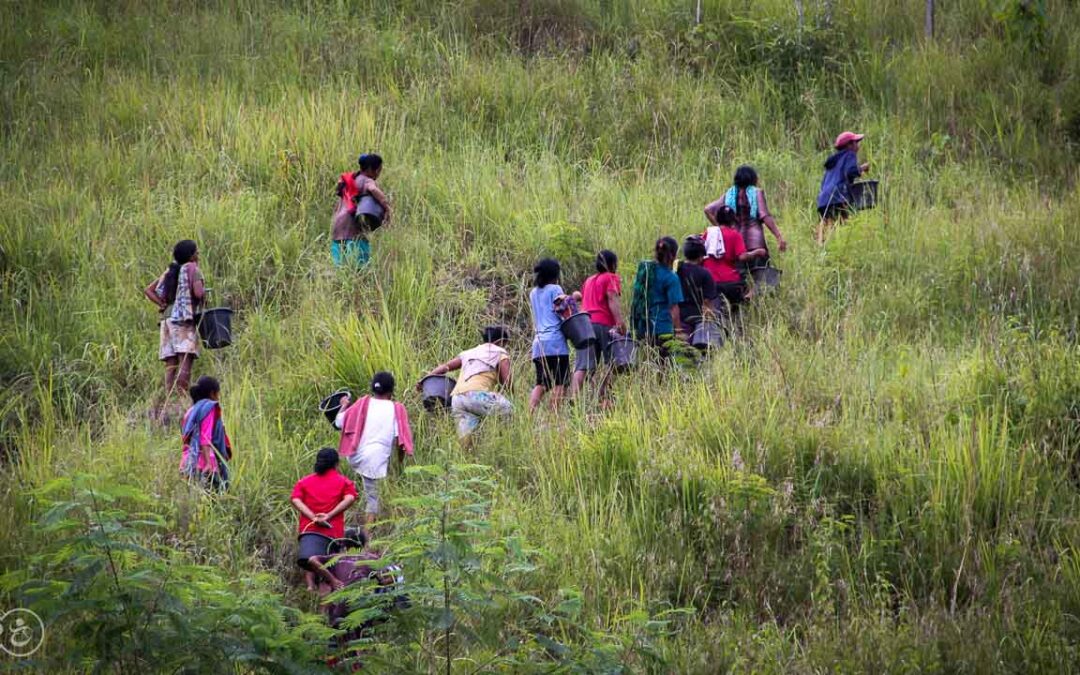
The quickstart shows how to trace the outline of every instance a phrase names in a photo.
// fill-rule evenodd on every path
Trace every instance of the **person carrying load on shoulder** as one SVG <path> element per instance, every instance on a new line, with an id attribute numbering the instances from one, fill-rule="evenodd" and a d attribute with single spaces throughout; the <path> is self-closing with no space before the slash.
<path id="1" fill-rule="evenodd" d="M 347 459 L 353 471 L 361 477 L 366 502 L 365 515 L 365 525 L 370 529 L 380 513 L 379 482 L 386 478 L 389 461 L 397 446 L 399 461 L 404 461 L 404 455 L 412 456 L 414 452 L 413 440 L 407 411 L 401 403 L 392 400 L 395 384 L 393 374 L 379 371 L 373 378 L 371 385 L 372 394 L 361 398 L 350 406 L 347 398 L 341 401 L 341 410 L 335 418 L 335 426 L 342 431 L 338 452 Z"/>
<path id="2" fill-rule="evenodd" d="M 780 252 L 786 251 L 788 246 L 768 208 L 765 191 L 759 187 L 759 178 L 755 169 L 748 165 L 742 165 L 736 170 L 733 180 L 733 184 L 722 197 L 706 206 L 704 212 L 710 224 L 709 229 L 720 226 L 716 216 L 722 207 L 730 208 L 734 215 L 733 228 L 740 234 L 747 249 L 756 253 L 742 262 L 743 267 L 756 282 L 756 271 L 769 267 L 770 257 L 763 227 L 767 227 L 776 239 Z M 705 236 L 707 247 L 710 241 L 708 229 Z"/>
<path id="3" fill-rule="evenodd" d="M 820 217 L 817 229 L 816 239 L 819 246 L 823 244 L 836 219 L 845 220 L 850 213 L 851 191 L 852 183 L 869 169 L 869 163 L 858 164 L 858 155 L 864 135 L 846 131 L 838 136 L 834 143 L 835 152 L 827 159 L 824 165 L 825 170 L 817 200 L 817 209 Z"/>
<path id="4" fill-rule="evenodd" d="M 390 222 L 391 208 L 388 199 L 377 183 L 384 162 L 377 153 L 362 154 L 358 161 L 360 169 L 353 173 L 342 173 L 335 192 L 340 199 L 332 222 L 331 243 L 331 253 L 335 266 L 347 265 L 361 268 L 369 263 L 371 251 L 368 236 L 382 225 Z"/>
<path id="5" fill-rule="evenodd" d="M 512 384 L 511 358 L 505 347 L 509 341 L 508 331 L 503 326 L 490 326 L 483 329 L 481 344 L 460 354 L 430 371 L 427 375 L 443 375 L 452 371 L 460 370 L 461 374 L 452 392 L 451 413 L 456 422 L 458 435 L 464 442 L 477 429 L 483 419 L 492 415 L 505 417 L 512 414 L 513 408 L 511 401 L 499 391 L 500 387 L 509 390 Z"/>
<path id="6" fill-rule="evenodd" d="M 165 363 L 165 394 L 161 406 L 155 406 L 152 412 L 154 418 L 163 423 L 167 406 L 175 391 L 188 391 L 194 361 L 200 353 L 201 344 L 195 319 L 205 297 L 204 279 L 198 265 L 199 254 L 196 242 L 189 240 L 182 240 L 175 245 L 173 251 L 173 261 L 161 276 L 144 289 L 144 296 L 158 307 L 161 317 L 159 328 L 159 359 Z"/>
<path id="7" fill-rule="evenodd" d="M 662 237 L 656 241 L 654 248 L 655 260 L 641 261 L 636 272 L 633 290 L 631 312 L 631 324 L 637 338 L 659 348 L 662 356 L 668 356 L 673 339 L 684 337 L 679 306 L 684 300 L 681 283 L 672 268 L 677 256 L 678 244 L 672 237 Z"/>
<path id="8" fill-rule="evenodd" d="M 294 485 L 290 498 L 293 508 L 299 512 L 297 565 L 305 571 L 306 587 L 311 591 L 316 591 L 316 580 L 327 583 L 335 591 L 346 585 L 324 564 L 331 555 L 331 547 L 334 541 L 345 538 L 345 511 L 352 506 L 358 495 L 355 484 L 338 471 L 339 455 L 333 448 L 327 447 L 318 450 L 313 472 L 301 479 Z"/>
<path id="9" fill-rule="evenodd" d="M 562 319 L 556 306 L 557 301 L 561 303 L 566 295 L 559 283 L 561 268 L 558 261 L 550 258 L 543 258 L 534 267 L 534 286 L 529 297 L 535 335 L 532 343 L 531 356 L 535 367 L 536 383 L 530 395 L 529 412 L 536 412 L 548 390 L 552 394 L 550 402 L 552 408 L 557 410 L 569 380 L 569 348 L 566 339 L 561 330 Z"/>
<path id="10" fill-rule="evenodd" d="M 586 279 L 581 288 L 582 309 L 589 314 L 596 340 L 590 347 L 578 350 L 575 359 L 575 368 L 572 380 L 572 394 L 576 396 L 581 389 L 588 374 L 596 370 L 600 363 L 609 360 L 607 349 L 613 334 L 623 336 L 628 333 L 628 327 L 621 308 L 621 279 L 617 273 L 618 259 L 615 253 L 606 249 L 598 252 L 595 263 L 596 273 Z M 610 404 L 607 394 L 612 373 L 608 371 L 599 384 L 599 395 L 605 406 Z"/>
<path id="11" fill-rule="evenodd" d="M 208 489 L 223 490 L 227 488 L 230 480 L 228 465 L 233 456 L 231 442 L 225 430 L 220 403 L 220 383 L 214 377 L 202 376 L 190 390 L 192 404 L 185 414 L 181 425 L 183 446 L 179 469 L 182 476 L 197 481 Z"/>
<path id="12" fill-rule="evenodd" d="M 747 297 L 748 289 L 745 279 L 745 271 L 740 264 L 762 254 L 761 250 L 749 250 L 735 226 L 736 216 L 733 209 L 724 205 L 714 211 L 712 219 L 718 225 L 710 225 L 703 236 L 706 254 L 702 264 L 715 281 L 718 295 L 726 300 L 726 307 L 722 307 L 728 317 L 736 315 L 739 307 Z"/>

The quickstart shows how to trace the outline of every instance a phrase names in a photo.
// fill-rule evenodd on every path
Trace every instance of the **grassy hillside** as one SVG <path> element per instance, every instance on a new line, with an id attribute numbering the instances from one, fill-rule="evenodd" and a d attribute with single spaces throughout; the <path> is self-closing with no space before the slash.
<path id="1" fill-rule="evenodd" d="M 1035 3 L 1045 14 L 1024 15 L 1013 2 L 941 2 L 936 40 L 922 39 L 922 3 L 912 0 L 703 1 L 700 26 L 691 1 L 645 0 L 194 2 L 11 3 L 0 27 L 0 311 L 0 462 L 0 537 L 3 607 L 39 602 L 52 630 L 35 667 L 76 672 L 100 660 L 117 671 L 166 669 L 142 651 L 117 660 L 109 645 L 149 639 L 124 621 L 133 608 L 152 613 L 100 570 L 54 550 L 38 522 L 50 503 L 115 492 L 116 507 L 160 517 L 160 527 L 123 534 L 169 563 L 160 589 L 188 575 L 206 580 L 176 615 L 234 617 L 287 632 L 278 608 L 314 608 L 297 586 L 288 491 L 334 435 L 314 408 L 322 396 L 343 384 L 361 392 L 374 370 L 391 369 L 404 384 L 474 342 L 478 327 L 499 320 L 515 328 L 516 414 L 511 424 L 487 428 L 470 451 L 461 449 L 447 420 L 423 416 L 415 393 L 404 395 L 416 423 L 418 464 L 481 464 L 492 468 L 487 528 L 476 536 L 484 608 L 459 612 L 452 628 L 452 671 L 519 670 L 508 655 L 522 653 L 534 667 L 641 672 L 1065 672 L 1080 664 L 1080 467 L 1080 347 L 1077 342 L 1080 188 L 1080 9 L 1062 0 Z M 791 249 L 775 259 L 785 273 L 782 291 L 752 307 L 747 334 L 697 371 L 642 369 L 617 381 L 615 409 L 600 414 L 592 401 L 533 421 L 526 414 L 529 270 L 542 254 L 563 260 L 566 286 L 579 285 L 599 247 L 618 252 L 625 286 L 657 236 L 701 230 L 701 211 L 745 161 L 757 167 Z M 178 432 L 151 426 L 146 413 L 160 386 L 156 317 L 140 290 L 165 267 L 175 240 L 197 239 L 214 301 L 237 309 L 237 344 L 199 359 L 195 372 L 222 379 L 224 413 L 238 456 L 229 494 L 211 498 L 178 479 Z M 374 265 L 357 275 L 332 268 L 327 242 L 336 176 L 372 149 L 387 159 L 381 181 L 397 207 L 397 221 L 373 237 Z M 844 127 L 866 132 L 865 153 L 886 189 L 883 205 L 842 227 L 822 250 L 813 244 L 813 202 L 830 139 Z M 419 473 L 388 480 L 399 527 L 382 542 L 417 581 L 438 577 L 436 558 L 410 554 L 434 536 L 419 524 L 449 487 Z M 385 669 L 428 671 L 447 667 L 443 632 L 404 624 L 386 632 Z M 113 634 L 80 632 L 78 601 L 111 597 Z M 284 668 L 227 651 L 194 656 L 206 671 Z M 73 581 L 33 600 L 20 585 L 40 577 Z M 264 634 L 256 651 L 292 650 L 309 660 L 321 654 Z M 161 639 L 162 654 L 178 655 L 194 638 Z M 78 534 L 96 507 L 83 519 L 49 521 Z M 136 566 L 134 548 L 118 564 Z"/>

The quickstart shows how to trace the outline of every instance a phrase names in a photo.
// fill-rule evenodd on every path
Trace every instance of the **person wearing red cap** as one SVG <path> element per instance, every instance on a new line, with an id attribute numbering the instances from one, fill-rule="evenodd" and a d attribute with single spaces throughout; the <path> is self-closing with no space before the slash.
<path id="1" fill-rule="evenodd" d="M 870 167 L 868 163 L 858 164 L 858 153 L 863 135 L 844 130 L 836 139 L 834 145 L 836 152 L 828 158 L 824 166 L 825 171 L 817 201 L 817 206 L 820 218 L 817 230 L 817 243 L 823 245 L 827 233 L 836 218 L 843 220 L 847 217 L 849 210 L 851 184 Z"/>

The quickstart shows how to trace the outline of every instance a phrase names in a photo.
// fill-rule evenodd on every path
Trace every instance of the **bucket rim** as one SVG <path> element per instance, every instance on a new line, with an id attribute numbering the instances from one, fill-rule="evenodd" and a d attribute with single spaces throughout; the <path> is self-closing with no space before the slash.
<path id="1" fill-rule="evenodd" d="M 566 323 L 580 316 L 584 315 L 590 318 L 591 322 L 591 315 L 586 311 L 578 311 L 566 318 L 561 320 L 561 323 Z"/>
<path id="2" fill-rule="evenodd" d="M 429 374 L 420 379 L 420 384 L 430 379 L 435 378 L 442 378 L 454 382 L 457 380 L 447 374 Z"/>
<path id="3" fill-rule="evenodd" d="M 319 404 L 319 411 L 324 413 L 332 409 L 328 405 L 329 401 L 340 394 L 348 395 L 351 400 L 352 394 L 350 390 L 346 389 L 341 389 L 332 393 L 323 399 Z"/>

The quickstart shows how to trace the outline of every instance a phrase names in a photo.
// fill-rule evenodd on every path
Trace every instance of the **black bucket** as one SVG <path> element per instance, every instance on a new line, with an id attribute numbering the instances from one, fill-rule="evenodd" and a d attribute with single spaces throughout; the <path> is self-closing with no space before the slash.
<path id="1" fill-rule="evenodd" d="M 756 286 L 761 289 L 766 290 L 774 289 L 780 286 L 782 271 L 770 266 L 751 270 L 751 276 Z"/>
<path id="2" fill-rule="evenodd" d="M 874 208 L 877 202 L 877 197 L 879 182 L 876 180 L 865 180 L 852 183 L 850 191 L 850 203 L 854 208 L 858 210 Z"/>
<path id="3" fill-rule="evenodd" d="M 607 347 L 608 358 L 616 370 L 626 370 L 633 366 L 636 360 L 637 347 L 635 341 L 629 337 L 616 337 L 611 340 Z"/>
<path id="4" fill-rule="evenodd" d="M 563 334 L 575 348 L 582 348 L 589 345 L 595 341 L 596 337 L 592 324 L 590 316 L 587 312 L 578 312 L 561 322 L 560 329 Z"/>
<path id="5" fill-rule="evenodd" d="M 221 307 L 203 311 L 198 318 L 198 330 L 204 345 L 209 349 L 216 349 L 229 346 L 232 342 L 231 320 L 233 312 L 230 308 Z"/>
<path id="6" fill-rule="evenodd" d="M 723 329 L 716 323 L 709 321 L 701 321 L 695 328 L 690 338 L 690 344 L 701 351 L 722 347 L 725 341 Z"/>
<path id="7" fill-rule="evenodd" d="M 347 390 L 339 390 L 321 401 L 319 405 L 319 411 L 323 413 L 331 425 L 334 425 L 337 414 L 341 411 L 342 405 L 342 400 L 347 396 L 351 398 L 351 393 Z"/>
<path id="8" fill-rule="evenodd" d="M 451 402 L 451 393 L 456 385 L 456 380 L 446 375 L 428 375 L 420 381 L 423 397 L 422 401 L 426 410 L 434 412 L 440 409 L 449 409 Z"/>
<path id="9" fill-rule="evenodd" d="M 370 195 L 366 194 L 359 199 L 357 204 L 356 211 L 357 216 L 369 216 L 375 219 L 381 223 L 384 217 L 384 210 L 381 204 Z"/>

